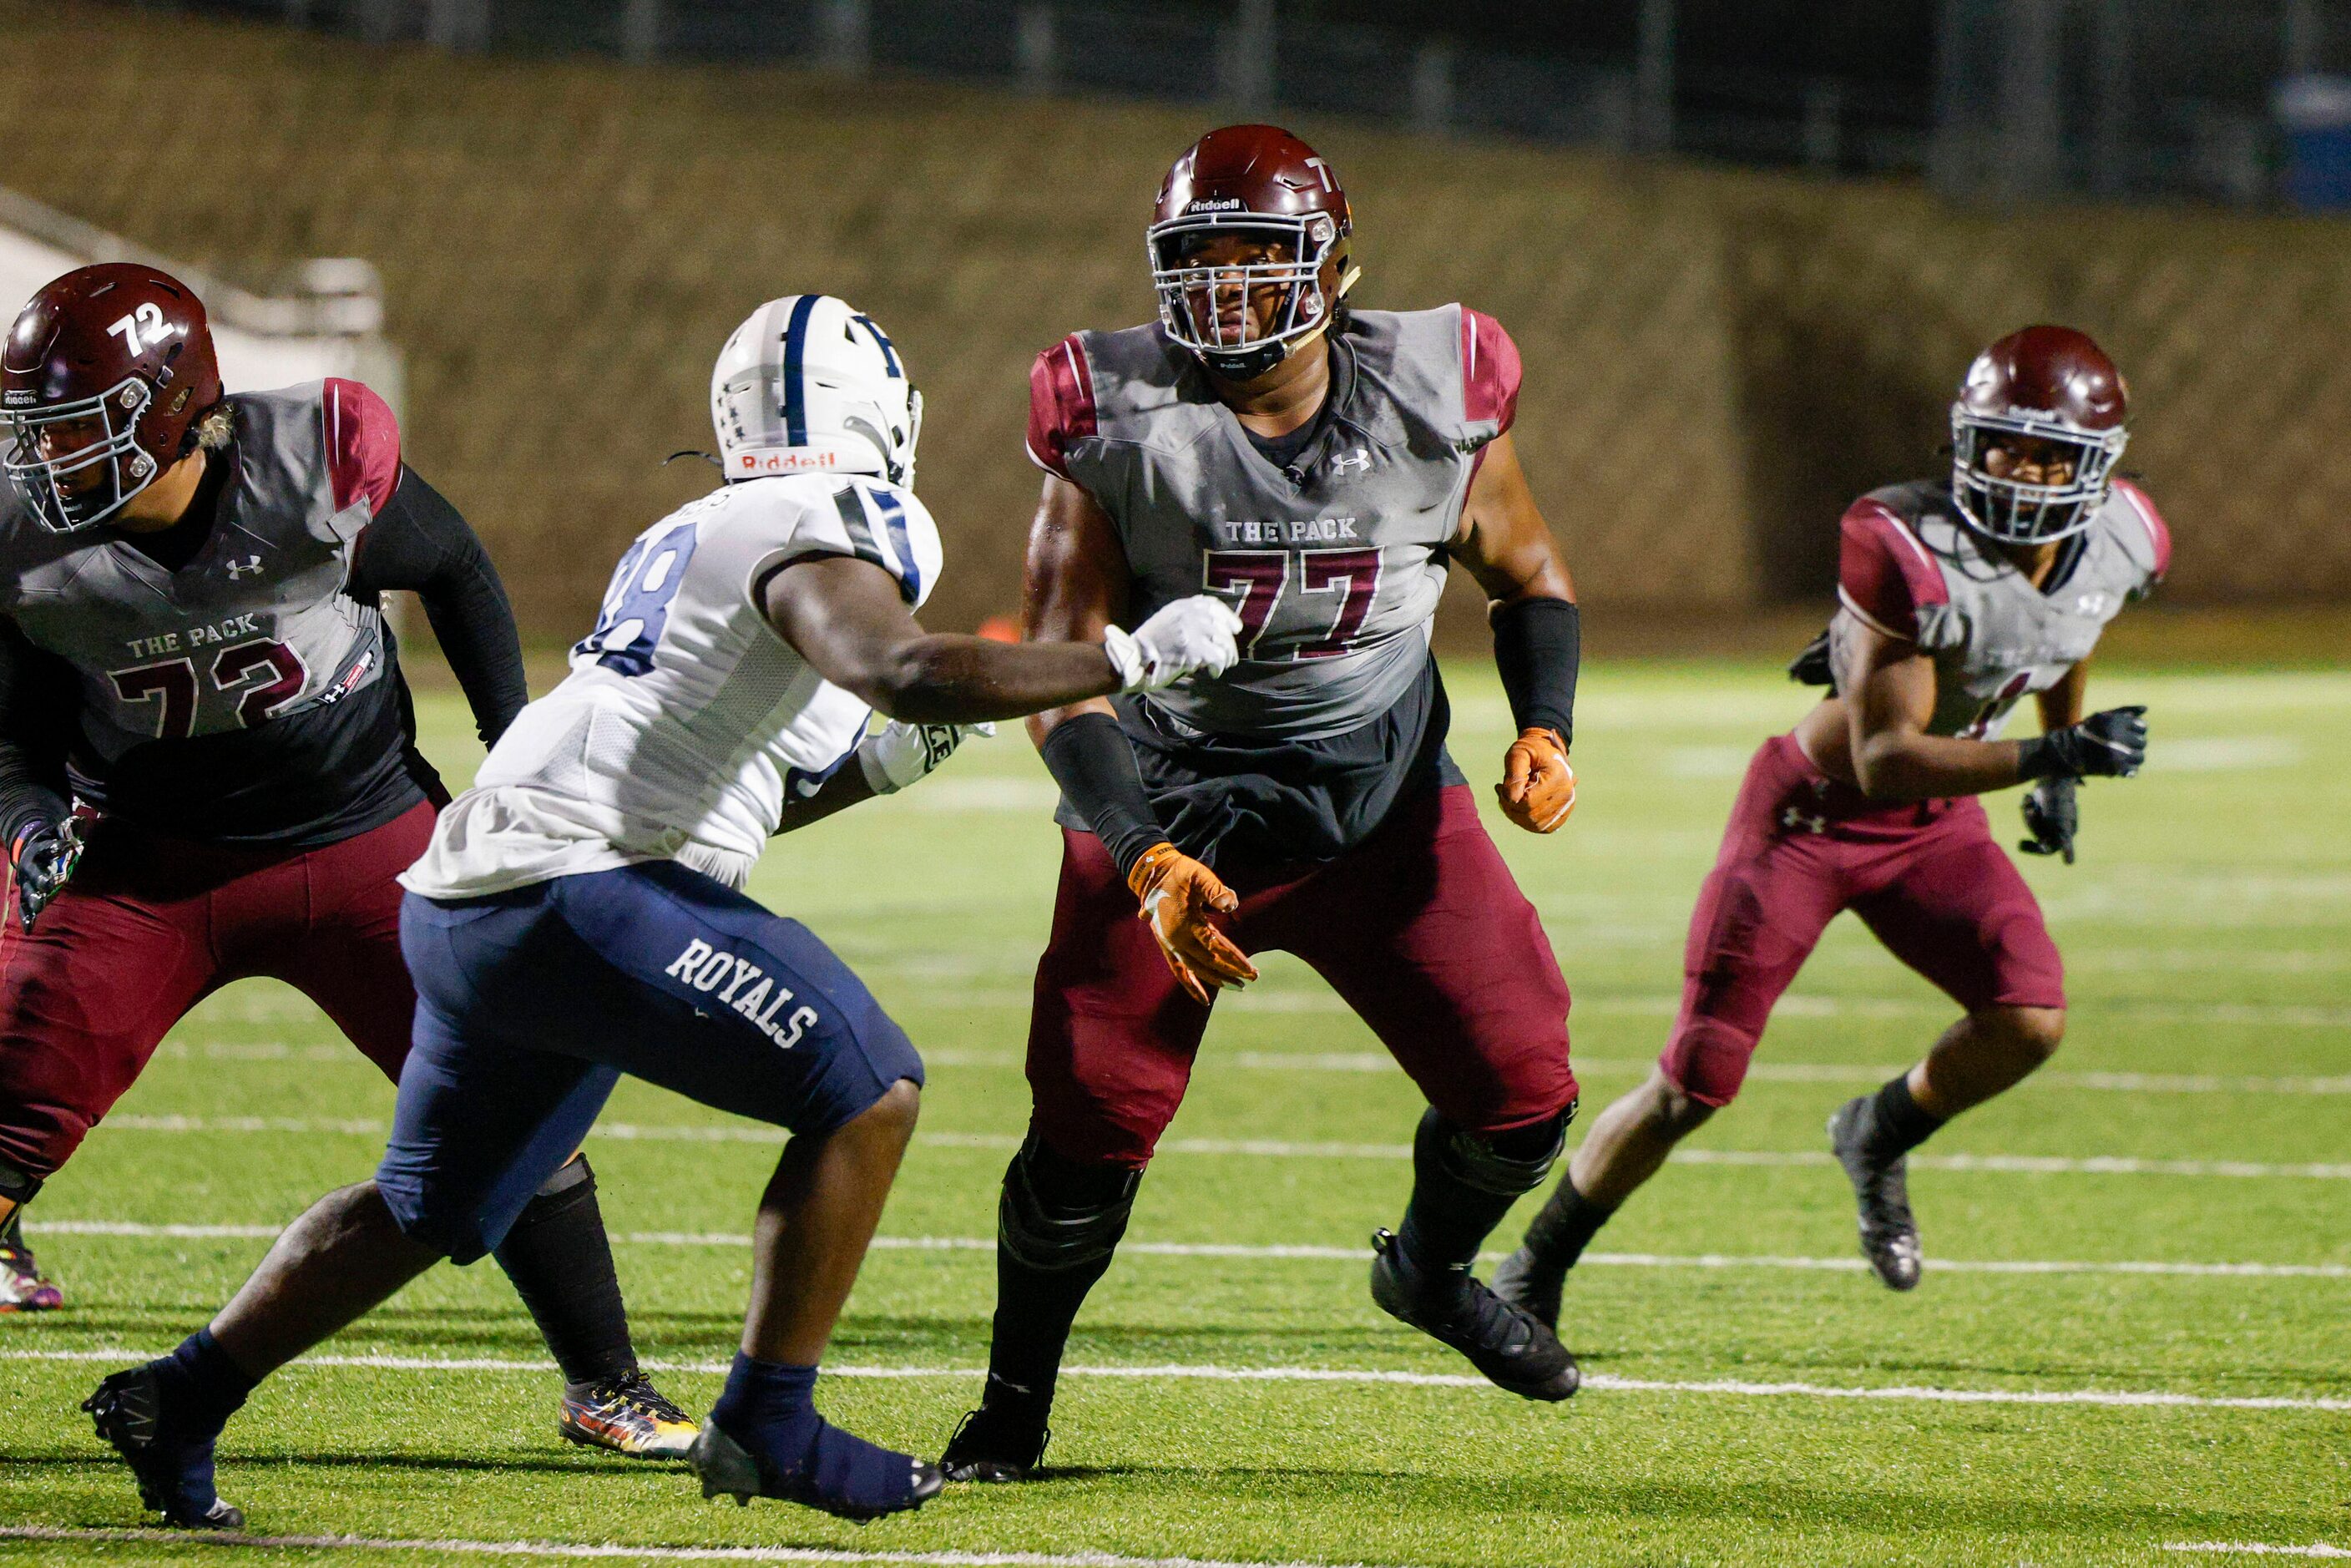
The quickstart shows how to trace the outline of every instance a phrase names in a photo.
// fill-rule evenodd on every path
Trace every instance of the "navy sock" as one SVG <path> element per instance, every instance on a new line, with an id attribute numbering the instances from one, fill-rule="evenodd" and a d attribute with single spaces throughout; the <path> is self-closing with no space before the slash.
<path id="1" fill-rule="evenodd" d="M 157 1378 L 165 1394 L 164 1423 L 183 1435 L 216 1436 L 228 1419 L 246 1400 L 258 1382 L 234 1363 L 207 1329 L 198 1330 L 156 1365 Z"/>
<path id="2" fill-rule="evenodd" d="M 917 1468 L 910 1457 L 875 1446 L 826 1422 L 812 1404 L 818 1367 L 760 1361 L 737 1352 L 723 1392 L 711 1409 L 710 1421 L 753 1455 L 761 1469 L 764 1490 L 804 1501 L 810 1493 L 831 1504 L 882 1511 L 904 1506 L 913 1490 Z"/>
<path id="3" fill-rule="evenodd" d="M 1922 1143 L 1945 1123 L 1918 1106 L 1908 1087 L 1907 1070 L 1886 1083 L 1872 1098 L 1866 1144 L 1872 1154 L 1884 1162 L 1898 1158 Z"/>
<path id="4" fill-rule="evenodd" d="M 746 1448 L 797 1468 L 821 1421 L 812 1402 L 818 1367 L 758 1360 L 737 1351 L 722 1393 L 711 1409 L 711 1418 Z"/>

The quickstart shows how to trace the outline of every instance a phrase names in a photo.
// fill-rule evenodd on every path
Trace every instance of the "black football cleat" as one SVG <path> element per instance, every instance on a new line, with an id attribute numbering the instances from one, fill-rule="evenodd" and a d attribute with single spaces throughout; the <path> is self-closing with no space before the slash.
<path id="1" fill-rule="evenodd" d="M 80 1406 L 93 1416 L 97 1434 L 112 1446 L 132 1469 L 143 1506 L 162 1515 L 164 1524 L 187 1531 L 237 1531 L 246 1523 L 241 1511 L 218 1497 L 214 1479 L 214 1437 L 174 1432 L 164 1417 L 162 1391 L 152 1364 L 109 1375 Z"/>
<path id="2" fill-rule="evenodd" d="M 1022 1407 L 1029 1402 L 1013 1394 L 998 1396 L 997 1381 L 991 1377 L 981 1406 L 967 1414 L 958 1424 L 939 1462 L 948 1482 L 1001 1484 L 1030 1479 L 1039 1468 L 1052 1434 L 1040 1415 Z"/>
<path id="3" fill-rule="evenodd" d="M 1581 1373 L 1574 1357 L 1558 1341 L 1552 1331 L 1526 1311 L 1503 1300 L 1481 1282 L 1468 1275 L 1431 1281 L 1405 1254 L 1393 1233 L 1382 1228 L 1374 1232 L 1371 1285 L 1374 1300 L 1384 1312 L 1463 1354 L 1479 1372 L 1500 1387 L 1531 1400 L 1556 1402 L 1572 1396 L 1580 1385 Z"/>
<path id="4" fill-rule="evenodd" d="M 1503 1260 L 1494 1270 L 1489 1287 L 1494 1295 L 1556 1333 L 1562 1304 L 1566 1269 L 1542 1263 L 1523 1245 Z"/>
<path id="5" fill-rule="evenodd" d="M 1866 1147 L 1871 1114 L 1871 1098 L 1863 1095 L 1846 1103 L 1831 1118 L 1827 1126 L 1833 1151 L 1848 1177 L 1855 1195 L 1861 1250 L 1876 1276 L 1889 1289 L 1907 1291 L 1917 1287 L 1922 1270 L 1922 1250 L 1907 1193 L 1906 1160 L 1900 1156 L 1886 1162 L 1873 1155 Z"/>
<path id="6" fill-rule="evenodd" d="M 724 1430 L 715 1416 L 704 1421 L 688 1452 L 706 1499 L 730 1495 L 743 1507 L 755 1496 L 797 1503 L 858 1523 L 919 1508 L 943 1488 L 940 1469 L 904 1454 L 884 1449 L 820 1420 L 804 1450 L 789 1457 L 755 1450 Z"/>

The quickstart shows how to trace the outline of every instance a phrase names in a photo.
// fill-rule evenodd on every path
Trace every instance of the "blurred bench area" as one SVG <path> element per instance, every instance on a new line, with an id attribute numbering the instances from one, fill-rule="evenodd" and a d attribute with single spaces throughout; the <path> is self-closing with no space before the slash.
<path id="1" fill-rule="evenodd" d="M 1129 325 L 1151 314 L 1141 232 L 1167 160 L 1225 112 L 1213 36 L 1194 103 L 1078 98 L 1065 73 L 1023 83 L 1019 27 L 969 30 L 959 53 L 1010 61 L 1003 80 L 952 80 L 956 59 L 889 69 L 889 5 L 831 6 L 868 30 L 809 36 L 786 63 L 731 64 L 722 39 L 685 64 L 630 43 L 630 17 L 653 16 L 664 41 L 754 8 L 637 0 L 375 6 L 401 24 L 363 37 L 368 0 L 340 5 L 334 28 L 286 26 L 287 0 L 255 1 L 248 19 L 73 0 L 0 0 L 0 185 L 227 279 L 270 278 L 310 256 L 362 257 L 380 274 L 384 335 L 404 359 L 408 454 L 490 539 L 531 635 L 555 642 L 584 628 L 621 542 L 711 481 L 708 468 L 665 455 L 708 444 L 706 371 L 724 334 L 759 299 L 797 289 L 845 295 L 889 327 L 928 401 L 921 484 L 949 539 L 933 623 L 965 628 L 1012 608 L 1037 476 L 1020 451 L 1029 359 L 1072 328 Z M 1436 91 L 1411 54 L 1363 66 L 1401 112 L 1279 111 L 1332 160 L 1356 204 L 1362 305 L 1410 308 L 1464 298 L 1500 317 L 1525 353 L 1521 449 L 1589 601 L 1686 630 L 1827 602 L 1839 510 L 1855 493 L 1939 465 L 1951 390 L 1976 347 L 2029 319 L 2063 319 L 2098 334 L 2129 374 L 2138 415 L 2130 454 L 2179 536 L 2169 603 L 2298 609 L 2351 602 L 2351 234 L 2338 220 L 2201 205 L 1962 204 L 1918 176 L 1742 168 L 1600 146 L 1500 139 L 1537 86 L 1448 75 L 1443 134 L 1413 129 L 1412 93 Z M 435 47 L 425 24 L 477 29 L 438 44 L 514 44 L 500 29 L 532 13 L 602 31 L 565 51 Z M 1455 604 L 1447 626 L 1475 626 L 1475 605 Z"/>

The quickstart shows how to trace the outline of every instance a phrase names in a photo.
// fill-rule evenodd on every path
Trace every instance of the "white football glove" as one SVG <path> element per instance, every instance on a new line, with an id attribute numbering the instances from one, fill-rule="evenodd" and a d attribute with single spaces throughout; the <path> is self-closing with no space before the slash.
<path id="1" fill-rule="evenodd" d="M 917 725 L 891 720 L 880 730 L 867 736 L 855 749 L 861 770 L 874 795 L 887 795 L 911 785 L 938 768 L 969 736 L 994 737 L 997 728 L 993 723 L 961 726 L 946 724 Z"/>
<path id="2" fill-rule="evenodd" d="M 1225 599 L 1200 593 L 1163 606 L 1131 634 L 1113 625 L 1105 631 L 1105 649 L 1121 679 L 1121 693 L 1160 690 L 1195 674 L 1221 675 L 1238 661 L 1240 619 Z"/>

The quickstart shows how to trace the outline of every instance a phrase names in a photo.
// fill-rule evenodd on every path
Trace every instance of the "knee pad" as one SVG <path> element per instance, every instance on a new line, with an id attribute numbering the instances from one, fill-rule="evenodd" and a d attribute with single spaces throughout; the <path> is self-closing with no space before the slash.
<path id="1" fill-rule="evenodd" d="M 1565 1132 L 1578 1107 L 1573 1103 L 1552 1117 L 1499 1134 L 1476 1134 L 1458 1129 L 1432 1107 L 1425 1112 L 1416 1132 L 1416 1164 L 1426 1168 L 1433 1166 L 1464 1186 L 1499 1197 L 1516 1197 L 1537 1187 L 1548 1175 L 1563 1148 Z"/>
<path id="2" fill-rule="evenodd" d="M 1103 1261 L 1111 1255 L 1125 1229 L 1142 1175 L 1140 1168 L 1082 1164 L 1067 1158 L 1041 1144 L 1033 1129 L 1007 1167 L 999 1207 L 999 1243 L 1017 1260 L 1039 1270 L 1065 1270 Z"/>
<path id="3" fill-rule="evenodd" d="M 20 1207 L 28 1203 L 43 1186 L 43 1179 L 4 1161 L 0 1161 L 0 1197 L 11 1200 Z"/>

